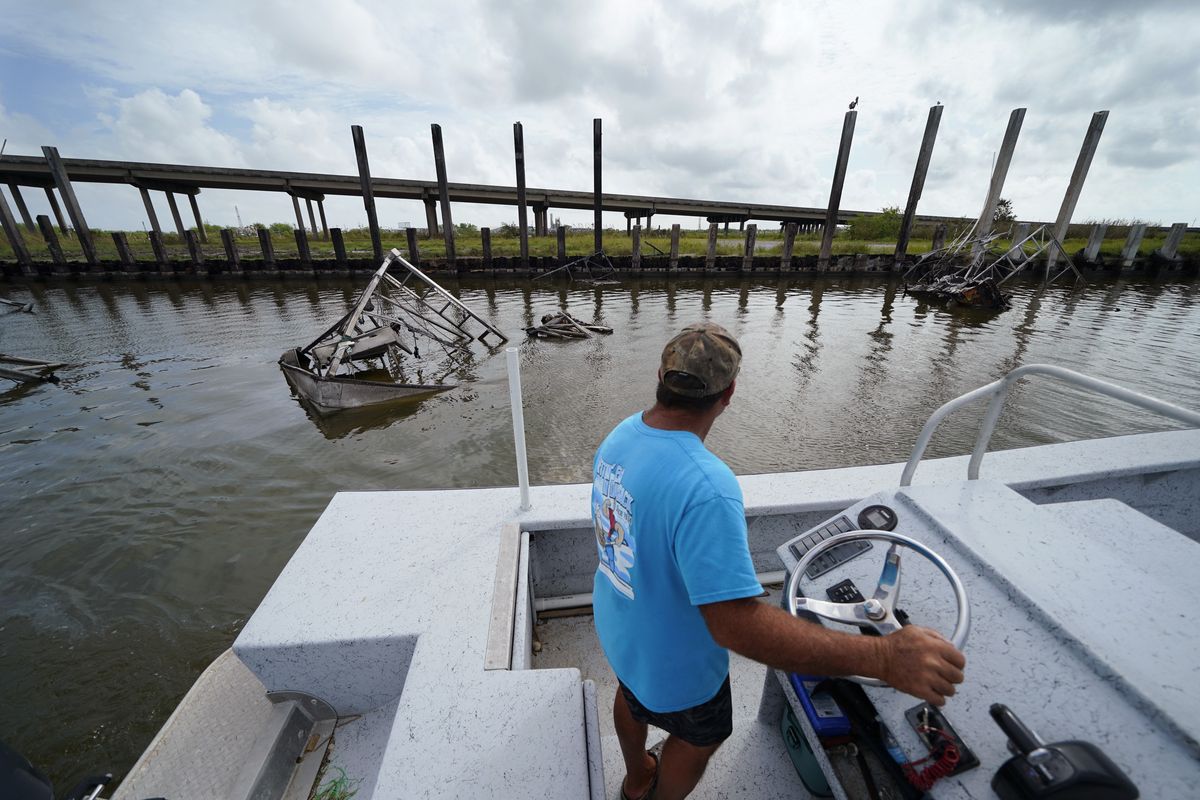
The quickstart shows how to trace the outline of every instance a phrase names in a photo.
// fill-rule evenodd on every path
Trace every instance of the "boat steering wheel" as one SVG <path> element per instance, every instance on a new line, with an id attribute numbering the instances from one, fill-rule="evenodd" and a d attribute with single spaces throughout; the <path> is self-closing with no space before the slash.
<path id="1" fill-rule="evenodd" d="M 960 651 L 965 644 L 970 630 L 970 609 L 964 586 L 954 571 L 937 553 L 914 539 L 890 532 L 859 530 L 836 535 L 817 544 L 806 553 L 793 570 L 786 589 L 788 611 L 796 616 L 800 611 L 808 611 L 820 617 L 845 624 L 872 628 L 884 636 L 902 628 L 894 613 L 900 589 L 900 546 L 911 549 L 932 563 L 950 583 L 956 598 L 957 618 L 950 642 Z M 881 541 L 890 543 L 878 584 L 872 597 L 862 602 L 838 603 L 804 597 L 799 592 L 800 581 L 806 569 L 819 555 L 836 546 L 854 541 Z M 878 679 L 860 676 L 846 676 L 851 680 L 864 685 L 886 687 L 886 683 Z"/>

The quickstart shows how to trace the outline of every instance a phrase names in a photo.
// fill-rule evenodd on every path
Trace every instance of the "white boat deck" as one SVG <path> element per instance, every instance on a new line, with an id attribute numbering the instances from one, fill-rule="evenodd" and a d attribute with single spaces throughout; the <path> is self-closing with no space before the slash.
<path id="1" fill-rule="evenodd" d="M 537 669 L 484 670 L 500 526 L 515 521 L 547 542 L 589 531 L 589 484 L 532 488 L 532 509 L 521 514 L 514 488 L 420 492 L 341 493 L 335 496 L 235 642 L 233 650 L 268 690 L 303 691 L 331 704 L 341 719 L 329 760 L 331 768 L 345 770 L 358 799 L 395 798 L 517 797 L 582 798 L 612 797 L 623 772 L 604 708 L 612 701 L 611 678 L 593 656 L 570 665 L 555 661 L 557 641 L 564 653 L 599 653 L 585 641 L 591 618 L 550 621 Z M 1048 446 L 988 454 L 982 477 L 1004 482 L 1037 502 L 1114 497 L 1197 539 L 1195 470 L 1200 469 L 1200 432 L 1190 430 Z M 719 753 L 698 797 L 805 796 L 774 728 L 754 721 L 765 670 L 740 661 L 733 677 L 738 731 Z M 842 509 L 881 489 L 898 485 L 902 464 L 740 477 L 753 533 L 769 534 L 770 525 L 754 527 L 754 519 L 786 513 L 801 518 Z M 586 677 L 599 684 L 604 773 L 600 786 L 588 759 L 596 744 L 587 737 Z M 925 461 L 915 477 L 918 485 L 958 483 L 965 477 L 967 457 Z M 781 566 L 769 551 L 783 541 L 774 539 L 755 559 Z M 166 784 L 142 789 L 165 796 L 183 796 Z M 565 566 L 586 574 L 595 562 Z M 1189 486 L 1194 495 L 1181 501 L 1180 492 Z"/>
<path id="2" fill-rule="evenodd" d="M 691 796 L 699 800 L 718 800 L 738 798 L 761 800 L 794 800 L 811 796 L 799 778 L 783 743 L 777 720 L 766 722 L 757 719 L 767 668 L 735 654 L 731 654 L 730 673 L 733 702 L 734 732 L 713 757 L 704 779 Z M 591 615 L 550 619 L 536 629 L 542 650 L 533 657 L 534 669 L 574 667 L 596 684 L 607 798 L 618 797 L 625 770 L 612 719 L 612 704 L 617 688 L 617 681 L 599 647 Z M 666 736 L 665 732 L 651 726 L 647 746 L 651 747 Z M 775 589 L 768 601 L 778 602 L 779 590 Z"/>

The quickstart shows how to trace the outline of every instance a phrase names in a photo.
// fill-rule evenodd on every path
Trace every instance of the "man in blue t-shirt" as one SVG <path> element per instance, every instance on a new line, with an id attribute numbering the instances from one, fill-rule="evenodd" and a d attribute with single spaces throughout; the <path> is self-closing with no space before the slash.
<path id="1" fill-rule="evenodd" d="M 595 626 L 601 645 L 620 683 L 614 702 L 614 722 L 627 770 L 621 793 L 626 800 L 645 798 L 654 790 L 656 800 L 685 798 L 699 781 L 712 754 L 732 732 L 732 702 L 728 672 L 728 648 L 773 667 L 805 674 L 870 676 L 939 706 L 962 680 L 963 655 L 934 631 L 912 625 L 883 638 L 834 632 L 755 599 L 762 592 L 750 557 L 741 489 L 731 470 L 702 444 L 714 422 L 730 403 L 741 358 L 739 343 L 722 327 L 708 322 L 686 327 L 663 350 L 654 407 L 620 422 L 600 446 L 594 459 L 592 512 L 599 562 L 594 582 Z M 669 733 L 660 755 L 645 750 L 648 723 Z"/>

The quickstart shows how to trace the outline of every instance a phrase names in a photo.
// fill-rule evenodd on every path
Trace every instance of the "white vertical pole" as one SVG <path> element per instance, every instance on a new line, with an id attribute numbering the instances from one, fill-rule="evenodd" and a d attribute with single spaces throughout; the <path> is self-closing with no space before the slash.
<path id="1" fill-rule="evenodd" d="M 508 347 L 506 351 L 506 355 L 514 433 L 514 442 L 517 464 L 518 480 L 520 491 L 520 510 L 525 511 L 531 508 L 529 493 L 529 480 L 524 425 L 522 392 L 519 365 L 519 347 Z"/>

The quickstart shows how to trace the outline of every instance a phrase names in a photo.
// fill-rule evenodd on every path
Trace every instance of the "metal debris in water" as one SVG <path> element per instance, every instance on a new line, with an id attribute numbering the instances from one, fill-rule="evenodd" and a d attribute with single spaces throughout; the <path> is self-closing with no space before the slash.
<path id="1" fill-rule="evenodd" d="M 403 374 L 400 366 L 401 354 L 420 360 L 422 346 L 442 350 L 451 363 L 470 356 L 469 343 L 492 335 L 506 343 L 506 336 L 392 249 L 356 301 L 351 311 L 309 344 L 286 351 L 278 361 L 289 382 L 299 394 L 323 412 L 374 404 L 407 397 L 423 396 L 453 388 L 452 384 L 438 382 L 410 384 L 395 379 Z M 360 368 L 373 362 L 381 363 L 389 380 L 375 379 L 381 370 Z M 470 328 L 483 328 L 477 335 Z"/>
<path id="2" fill-rule="evenodd" d="M 607 255 L 600 251 L 574 260 L 534 278 L 536 280 L 549 277 L 559 272 L 565 271 L 570 281 L 579 283 L 586 286 L 601 286 L 620 285 L 620 281 L 616 277 L 616 269 Z"/>
<path id="3" fill-rule="evenodd" d="M 904 275 L 906 293 L 918 297 L 947 301 L 974 308 L 1005 310 L 1011 306 L 1011 296 L 1000 290 L 1004 283 L 1036 262 L 1040 256 L 1047 255 L 1055 248 L 1068 265 L 1051 279 L 1047 260 L 1045 284 L 1052 283 L 1071 271 L 1079 282 L 1084 279 L 1063 246 L 1046 225 L 1042 225 L 1012 244 L 1000 254 L 992 250 L 992 245 L 1005 234 L 993 232 L 980 236 L 974 236 L 974 225 L 948 245 L 923 255 Z"/>
<path id="4" fill-rule="evenodd" d="M 610 327 L 593 323 L 586 323 L 565 312 L 544 315 L 541 319 L 542 325 L 526 328 L 526 333 L 533 338 L 562 339 L 581 339 L 592 338 L 592 333 L 611 334 L 614 330 Z"/>

